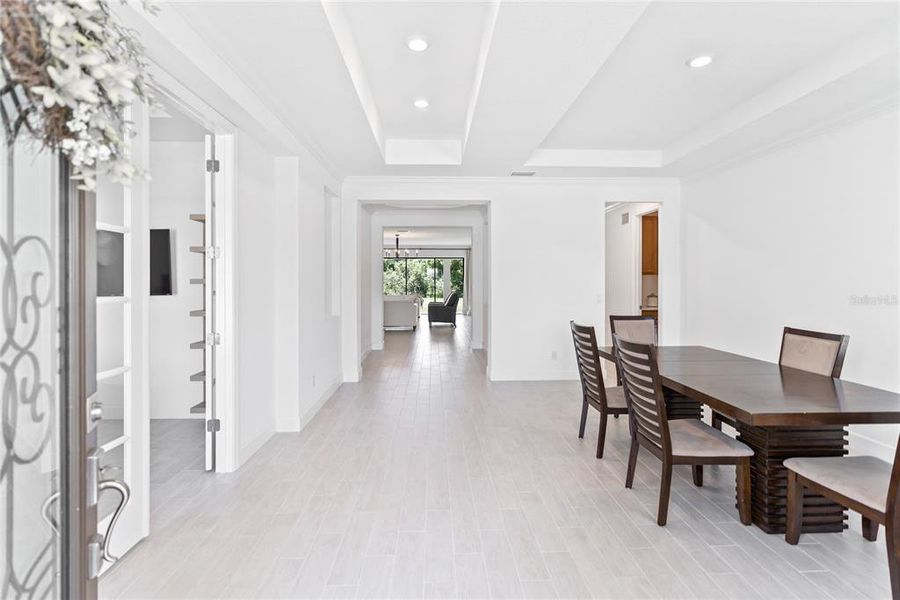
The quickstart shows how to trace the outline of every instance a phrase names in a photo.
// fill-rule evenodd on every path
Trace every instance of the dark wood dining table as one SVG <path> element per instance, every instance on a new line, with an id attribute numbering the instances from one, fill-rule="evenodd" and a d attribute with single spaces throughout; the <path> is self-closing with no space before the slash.
<path id="1" fill-rule="evenodd" d="M 797 456 L 841 456 L 847 454 L 847 426 L 853 424 L 900 423 L 900 394 L 864 385 L 781 366 L 777 364 L 701 346 L 659 346 L 658 351 L 659 370 L 669 409 L 669 418 L 698 418 L 701 403 L 737 422 L 737 438 L 755 450 L 751 468 L 752 522 L 768 533 L 784 533 L 787 491 L 784 459 Z M 845 529 L 846 513 L 844 508 L 822 497 L 807 493 L 804 499 L 803 532 L 833 532 Z M 612 347 L 600 347 L 600 355 L 607 360 L 614 360 Z"/>

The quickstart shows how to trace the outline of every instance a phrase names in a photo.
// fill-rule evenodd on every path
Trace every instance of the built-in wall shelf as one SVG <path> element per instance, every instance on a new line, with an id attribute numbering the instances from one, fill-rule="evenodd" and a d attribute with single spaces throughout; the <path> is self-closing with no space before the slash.
<path id="1" fill-rule="evenodd" d="M 201 340 L 190 343 L 190 350 L 200 350 L 202 354 L 203 364 L 206 365 L 206 349 L 205 339 L 207 331 L 205 305 L 204 308 L 189 311 L 190 317 L 202 317 L 202 328 L 198 333 Z M 190 413 L 197 414 L 206 414 L 206 374 L 204 369 L 190 376 L 190 382 L 202 382 L 201 401 L 190 408 Z M 206 215 L 194 213 L 189 216 L 190 220 L 201 224 L 200 239 L 203 244 L 207 244 L 206 233 Z M 206 300 L 206 260 L 202 260 L 200 277 L 190 278 L 190 284 L 204 286 L 204 304 Z M 205 245 L 193 245 L 189 247 L 191 253 L 205 254 Z"/>

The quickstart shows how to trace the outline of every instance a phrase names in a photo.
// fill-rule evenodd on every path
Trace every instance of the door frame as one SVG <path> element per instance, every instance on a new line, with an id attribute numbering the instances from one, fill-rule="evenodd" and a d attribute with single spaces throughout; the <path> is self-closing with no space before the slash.
<path id="1" fill-rule="evenodd" d="M 237 369 L 237 325 L 236 302 L 237 295 L 235 226 L 236 220 L 235 188 L 236 184 L 236 165 L 234 148 L 237 127 L 198 96 L 161 68 L 151 65 L 157 94 L 164 96 L 207 129 L 216 139 L 216 158 L 220 164 L 220 171 L 216 176 L 217 197 L 216 239 L 222 255 L 216 293 L 217 328 L 221 341 L 217 351 L 216 398 L 217 417 L 221 422 L 221 428 L 217 434 L 215 464 L 215 472 L 232 472 L 238 467 L 239 433 L 238 413 L 236 409 Z M 145 353 L 144 360 L 143 396 L 149 400 L 149 353 Z M 149 311 L 144 311 L 141 324 L 141 336 L 146 346 L 149 341 Z M 140 198 L 144 210 L 149 211 L 149 183 L 143 182 Z M 149 134 L 139 138 L 149 163 L 150 143 Z M 149 444 L 149 402 L 146 402 L 145 422 L 148 429 L 147 444 Z M 149 237 L 142 241 L 144 254 L 149 255 Z M 146 533 L 149 534 L 149 512 L 146 519 Z M 146 464 L 149 482 L 149 447 Z"/>

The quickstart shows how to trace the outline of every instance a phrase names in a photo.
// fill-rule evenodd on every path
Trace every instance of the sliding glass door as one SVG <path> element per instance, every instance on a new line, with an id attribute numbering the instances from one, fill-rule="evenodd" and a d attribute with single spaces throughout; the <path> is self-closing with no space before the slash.
<path id="1" fill-rule="evenodd" d="M 429 258 L 385 257 L 383 263 L 383 293 L 388 296 L 405 295 L 417 295 L 423 299 L 422 310 L 427 310 L 427 302 L 443 301 L 448 293 L 455 292 L 465 301 L 465 258 L 456 258 L 433 257 Z M 458 306 L 461 312 L 464 302 L 460 302 Z"/>

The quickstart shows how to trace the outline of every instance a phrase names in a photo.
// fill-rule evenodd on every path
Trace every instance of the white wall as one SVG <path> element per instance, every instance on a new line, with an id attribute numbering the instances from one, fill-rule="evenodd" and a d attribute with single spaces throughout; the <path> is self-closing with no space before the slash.
<path id="1" fill-rule="evenodd" d="M 235 147 L 237 169 L 236 178 L 235 209 L 236 331 L 237 392 L 235 398 L 239 466 L 273 434 L 276 428 L 276 361 L 277 252 L 279 248 L 274 156 L 248 136 L 237 136 Z"/>
<path id="2" fill-rule="evenodd" d="M 671 299 L 672 318 L 663 323 L 665 339 L 677 343 L 680 327 L 679 200 L 679 184 L 671 179 L 639 180 L 568 180 L 542 179 L 515 182 L 505 178 L 347 178 L 343 188 L 345 231 L 356 232 L 361 201 L 420 204 L 424 202 L 488 203 L 489 260 L 485 278 L 490 288 L 488 347 L 489 376 L 496 380 L 521 380 L 575 378 L 576 374 L 568 321 L 572 319 L 594 323 L 604 330 L 604 212 L 607 201 L 661 201 L 660 232 L 661 255 L 661 271 L 671 273 L 671 278 L 660 282 L 664 294 Z M 347 322 L 343 333 L 345 380 L 358 377 L 358 323 Z M 358 273 L 356 245 L 351 255 L 344 246 L 345 279 Z M 356 306 L 361 300 L 355 289 L 344 289 L 345 305 Z"/>
<path id="3" fill-rule="evenodd" d="M 850 341 L 842 377 L 846 379 L 900 392 L 900 309 L 896 304 L 900 263 L 898 257 L 898 117 L 896 111 L 843 126 L 683 184 L 684 250 L 684 341 L 729 350 L 776 362 L 782 329 L 785 325 L 850 335 Z M 851 451 L 874 452 L 890 458 L 897 439 L 897 427 L 860 426 L 851 428 Z M 894 304 L 856 305 L 852 296 L 893 296 Z"/>
<path id="4" fill-rule="evenodd" d="M 194 142 L 169 142 L 155 141 L 150 143 L 150 167 L 153 178 L 149 186 L 150 195 L 149 208 L 151 229 L 170 229 L 172 238 L 173 296 L 149 296 L 149 348 L 150 416 L 154 419 L 203 418 L 203 414 L 191 415 L 189 408 L 203 400 L 203 385 L 189 380 L 190 375 L 203 369 L 203 351 L 190 349 L 189 344 L 204 338 L 203 319 L 189 317 L 189 311 L 203 308 L 203 287 L 189 284 L 190 278 L 202 277 L 204 255 L 190 252 L 190 245 L 203 245 L 203 227 L 189 218 L 190 213 L 204 213 L 205 177 L 205 158 L 204 143 L 201 139 Z"/>
<path id="5" fill-rule="evenodd" d="M 335 189 L 335 181 L 310 157 L 283 157 L 275 159 L 275 194 L 277 207 L 275 279 L 274 286 L 276 330 L 275 349 L 277 392 L 276 397 L 277 431 L 299 431 L 312 417 L 337 388 L 341 381 L 340 348 L 340 315 L 333 315 L 333 307 L 328 305 L 329 260 L 333 253 L 327 251 L 327 188 Z"/>

